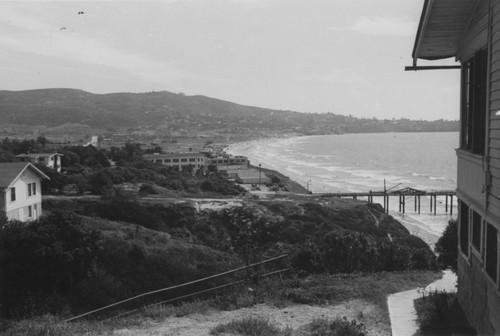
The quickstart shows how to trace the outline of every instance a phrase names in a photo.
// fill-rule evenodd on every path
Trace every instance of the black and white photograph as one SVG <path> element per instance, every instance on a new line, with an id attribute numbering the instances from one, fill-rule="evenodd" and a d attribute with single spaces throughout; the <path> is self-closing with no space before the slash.
<path id="1" fill-rule="evenodd" d="M 431 336 L 500 335 L 500 0 L 16 0 L 0 0 L 0 335 L 13 336 Z"/>

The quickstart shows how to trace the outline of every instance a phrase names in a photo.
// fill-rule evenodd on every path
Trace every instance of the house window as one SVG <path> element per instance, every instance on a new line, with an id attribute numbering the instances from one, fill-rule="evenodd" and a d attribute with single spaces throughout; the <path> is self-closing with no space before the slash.
<path id="1" fill-rule="evenodd" d="M 32 218 L 33 215 L 32 206 L 28 206 L 28 218 Z"/>
<path id="2" fill-rule="evenodd" d="M 478 251 L 481 252 L 481 245 L 482 219 L 480 215 L 477 212 L 473 211 L 472 218 L 472 239 L 471 239 L 473 247 Z"/>
<path id="3" fill-rule="evenodd" d="M 195 162 L 196 161 L 195 158 L 189 158 L 189 162 Z"/>
<path id="4" fill-rule="evenodd" d="M 187 159 L 186 158 L 182 158 L 181 161 L 182 162 L 187 162 Z"/>
<path id="5" fill-rule="evenodd" d="M 179 159 L 173 159 L 173 162 L 179 162 Z"/>
<path id="6" fill-rule="evenodd" d="M 10 190 L 11 202 L 17 201 L 16 200 L 16 192 L 15 187 L 12 187 Z"/>
<path id="7" fill-rule="evenodd" d="M 36 182 L 32 182 L 34 183 L 28 183 L 27 186 L 28 192 L 28 196 L 32 196 L 36 195 Z"/>
<path id="8" fill-rule="evenodd" d="M 496 282 L 497 278 L 498 258 L 498 233 L 497 229 L 488 223 L 486 233 L 486 252 L 485 269 L 488 275 Z"/>
<path id="9" fill-rule="evenodd" d="M 460 230 L 460 249 L 463 254 L 467 256 L 469 255 L 469 208 L 465 203 L 461 202 L 460 203 L 460 214 L 459 218 Z"/>
<path id="10" fill-rule="evenodd" d="M 485 151 L 486 117 L 487 115 L 486 101 L 487 77 L 487 50 L 481 50 L 475 54 L 472 58 L 462 64 L 461 115 L 461 123 L 462 127 L 461 132 L 460 147 L 473 153 L 483 155 Z"/>

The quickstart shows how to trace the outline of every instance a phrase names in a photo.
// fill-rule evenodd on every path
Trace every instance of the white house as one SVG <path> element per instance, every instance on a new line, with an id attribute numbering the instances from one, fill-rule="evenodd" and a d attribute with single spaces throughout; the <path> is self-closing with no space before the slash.
<path id="1" fill-rule="evenodd" d="M 44 178 L 48 179 L 50 178 L 32 164 L 24 162 L 10 162 L 8 163 L 0 163 L 0 213 L 5 214 L 8 220 L 18 220 L 23 221 L 34 220 L 41 216 L 42 212 L 42 203 L 41 182 Z"/>
<path id="2" fill-rule="evenodd" d="M 58 172 L 61 172 L 61 157 L 64 155 L 60 153 L 29 153 L 25 154 L 20 154 L 16 156 L 20 161 L 46 165 L 46 166 L 55 170 Z"/>

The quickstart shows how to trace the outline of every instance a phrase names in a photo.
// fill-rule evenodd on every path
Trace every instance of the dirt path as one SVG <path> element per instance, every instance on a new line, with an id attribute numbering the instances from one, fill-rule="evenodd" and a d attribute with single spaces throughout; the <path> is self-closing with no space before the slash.
<path id="1" fill-rule="evenodd" d="M 336 318 L 346 316 L 349 320 L 354 319 L 366 325 L 368 335 L 382 336 L 391 334 L 390 324 L 383 318 L 383 314 L 377 306 L 361 300 L 355 300 L 339 305 L 314 306 L 304 305 L 295 305 L 283 308 L 272 307 L 264 304 L 260 304 L 247 308 L 230 311 L 217 312 L 213 311 L 203 315 L 195 314 L 183 317 L 170 317 L 161 322 L 145 321 L 142 326 L 127 329 L 115 330 L 113 335 L 122 336 L 209 336 L 211 328 L 219 324 L 224 324 L 236 320 L 253 317 L 257 317 L 266 319 L 283 329 L 289 327 L 298 330 L 314 320 L 322 318 L 332 320 Z"/>

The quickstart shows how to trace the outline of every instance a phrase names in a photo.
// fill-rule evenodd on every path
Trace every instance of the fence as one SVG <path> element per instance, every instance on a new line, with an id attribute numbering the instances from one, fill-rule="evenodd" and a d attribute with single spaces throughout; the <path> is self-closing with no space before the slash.
<path id="1" fill-rule="evenodd" d="M 110 310 L 131 302 L 148 297 L 196 284 L 200 284 L 218 278 L 241 272 L 246 271 L 246 276 L 244 279 L 227 283 L 223 285 L 217 286 L 183 295 L 151 304 L 127 311 L 111 317 L 111 318 L 115 318 L 134 313 L 151 306 L 169 303 L 186 299 L 198 296 L 217 290 L 237 285 L 248 281 L 286 272 L 288 268 L 278 270 L 259 275 L 258 272 L 259 266 L 282 259 L 289 255 L 282 255 L 277 257 L 272 258 L 246 266 L 210 276 L 181 284 L 148 292 L 140 294 L 135 296 L 106 306 L 66 319 L 65 322 L 73 321 Z M 252 277 L 248 271 L 255 268 L 255 275 Z"/>

